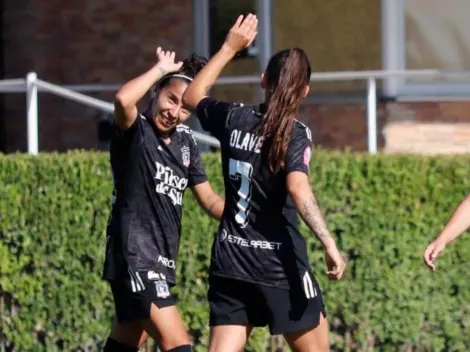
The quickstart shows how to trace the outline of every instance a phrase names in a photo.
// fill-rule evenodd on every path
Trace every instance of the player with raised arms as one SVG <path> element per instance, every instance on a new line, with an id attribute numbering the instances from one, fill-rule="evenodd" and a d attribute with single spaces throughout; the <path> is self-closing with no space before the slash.
<path id="1" fill-rule="evenodd" d="M 221 48 L 197 75 L 184 94 L 183 101 L 187 108 L 196 112 L 203 128 L 211 133 L 220 141 L 226 205 L 212 251 L 208 296 L 210 306 L 211 352 L 237 352 L 243 349 L 253 327 L 268 325 L 272 335 L 283 334 L 293 351 L 329 351 L 328 325 L 320 288 L 310 268 L 305 240 L 298 228 L 298 213 L 325 248 L 328 278 L 339 280 L 343 274 L 345 263 L 324 221 L 308 180 L 312 143 L 310 129 L 296 120 L 301 101 L 308 95 L 311 70 L 308 58 L 303 50 L 296 48 L 280 51 L 271 58 L 261 79 L 261 85 L 265 92 L 265 102 L 257 106 L 246 106 L 212 99 L 205 96 L 224 68 L 238 52 L 248 47 L 254 41 L 257 31 L 257 17 L 249 13 L 245 18 L 241 15 L 229 32 Z"/>
<path id="2" fill-rule="evenodd" d="M 107 231 L 106 257 L 104 267 L 104 279 L 110 282 L 115 305 L 116 318 L 104 349 L 105 352 L 118 352 L 137 351 L 149 335 L 156 340 L 163 351 L 187 352 L 192 350 L 186 329 L 175 305 L 175 300 L 169 289 L 176 284 L 175 272 L 181 229 L 182 206 L 184 191 L 189 187 L 202 208 L 214 218 L 220 219 L 225 203 L 209 185 L 195 139 L 190 129 L 182 123 L 191 115 L 182 105 L 183 93 L 196 74 L 208 61 L 194 54 L 183 62 L 175 62 L 175 53 L 157 48 L 157 63 L 146 72 L 122 86 L 115 96 L 115 122 L 110 151 L 111 166 L 114 182 L 113 204 Z M 154 96 L 147 110 L 142 113 L 138 113 L 137 104 L 155 85 Z"/>

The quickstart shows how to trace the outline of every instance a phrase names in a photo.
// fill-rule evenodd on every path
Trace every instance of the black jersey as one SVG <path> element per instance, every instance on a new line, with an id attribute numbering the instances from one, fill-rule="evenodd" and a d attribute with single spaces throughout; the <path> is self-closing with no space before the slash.
<path id="1" fill-rule="evenodd" d="M 187 126 L 179 125 L 175 128 L 170 136 L 171 142 L 167 145 L 157 132 L 151 119 L 140 114 L 131 128 L 123 133 L 116 128 L 111 142 L 110 155 L 114 186 L 113 204 L 107 230 L 106 258 L 104 268 L 104 278 L 110 280 L 132 275 L 138 279 L 136 272 L 147 271 L 151 276 L 160 275 L 170 284 L 175 284 L 175 265 L 177 257 L 180 237 L 183 195 L 186 188 L 207 181 L 203 163 L 198 151 L 196 142 L 191 130 Z"/>
<path id="2" fill-rule="evenodd" d="M 212 249 L 211 274 L 273 286 L 287 287 L 309 268 L 305 240 L 298 229 L 299 218 L 286 189 L 286 177 L 289 172 L 296 171 L 307 173 L 311 152 L 311 131 L 297 120 L 294 125 L 291 140 L 287 150 L 284 169 L 276 173 L 271 172 L 268 164 L 267 151 L 262 146 L 262 140 L 257 136 L 256 131 L 263 117 L 263 104 L 257 107 L 237 105 L 206 98 L 198 104 L 197 113 L 203 128 L 213 134 L 220 142 L 225 191 L 225 211 Z"/>

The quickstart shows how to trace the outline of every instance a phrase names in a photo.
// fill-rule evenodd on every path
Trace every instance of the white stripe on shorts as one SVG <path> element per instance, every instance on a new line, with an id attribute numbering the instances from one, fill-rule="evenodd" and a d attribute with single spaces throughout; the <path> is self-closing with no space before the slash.
<path id="1" fill-rule="evenodd" d="M 306 271 L 303 277 L 303 281 L 304 289 L 306 296 L 307 299 L 309 299 L 313 298 L 317 296 L 317 292 L 315 288 L 313 287 L 313 283 L 308 271 Z"/>
<path id="2" fill-rule="evenodd" d="M 128 271 L 130 276 L 131 288 L 132 286 L 132 292 L 138 292 L 144 290 L 144 285 L 137 271 L 136 273 L 132 272 L 132 271 L 130 267 L 128 267 Z"/>
<path id="3" fill-rule="evenodd" d="M 140 276 L 139 272 L 135 272 L 137 279 L 138 282 L 142 288 L 143 291 L 145 288 L 145 286 Z"/>

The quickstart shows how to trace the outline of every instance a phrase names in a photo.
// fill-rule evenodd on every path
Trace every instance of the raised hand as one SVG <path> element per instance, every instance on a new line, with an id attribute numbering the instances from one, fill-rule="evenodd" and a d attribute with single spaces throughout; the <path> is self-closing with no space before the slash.
<path id="1" fill-rule="evenodd" d="M 225 39 L 224 46 L 229 48 L 235 52 L 238 52 L 249 47 L 254 40 L 257 34 L 257 27 L 258 21 L 256 15 L 248 14 L 245 19 L 243 15 L 239 16 L 234 25 L 230 30 Z"/>
<path id="2" fill-rule="evenodd" d="M 164 76 L 165 75 L 174 72 L 178 71 L 182 66 L 184 62 L 178 61 L 180 62 L 175 62 L 175 52 L 168 51 L 164 51 L 161 47 L 158 47 L 156 51 L 157 61 L 158 59 L 157 65 Z"/>

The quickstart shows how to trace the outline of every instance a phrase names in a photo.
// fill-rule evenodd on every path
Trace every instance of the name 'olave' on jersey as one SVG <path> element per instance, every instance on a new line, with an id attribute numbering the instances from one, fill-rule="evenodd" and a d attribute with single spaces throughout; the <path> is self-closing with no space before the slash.
<path id="1" fill-rule="evenodd" d="M 263 137 L 258 136 L 254 133 L 244 132 L 240 130 L 234 129 L 230 136 L 230 146 L 239 149 L 251 152 L 254 152 L 258 154 L 261 152 L 261 148 L 263 140 Z"/>

